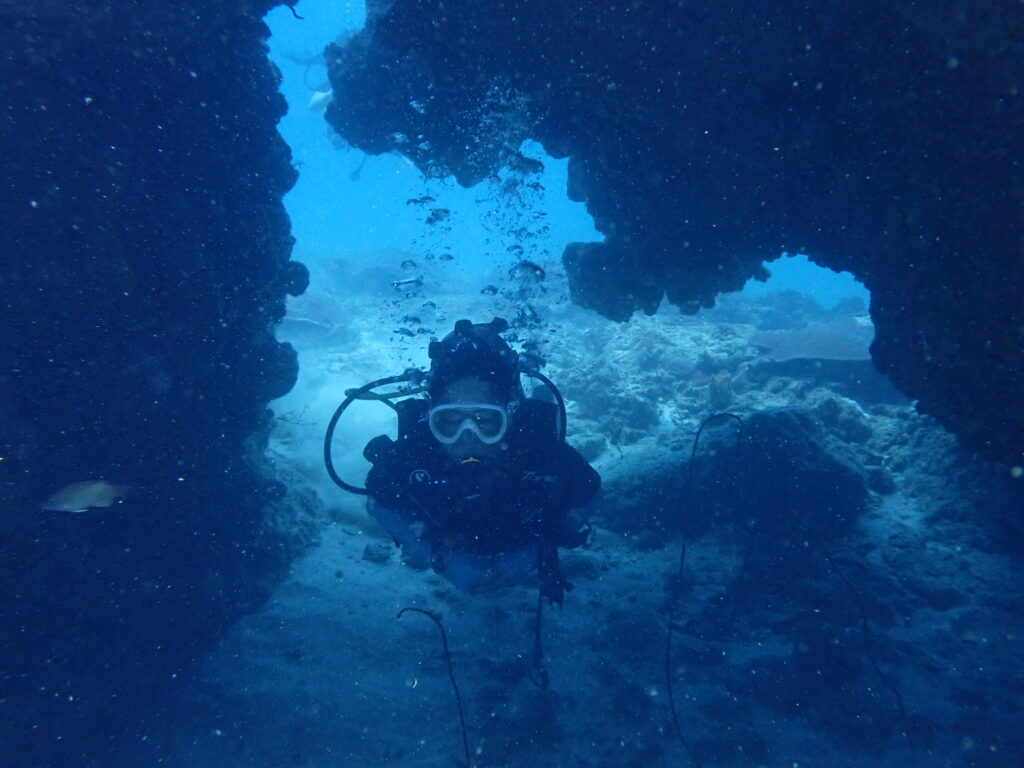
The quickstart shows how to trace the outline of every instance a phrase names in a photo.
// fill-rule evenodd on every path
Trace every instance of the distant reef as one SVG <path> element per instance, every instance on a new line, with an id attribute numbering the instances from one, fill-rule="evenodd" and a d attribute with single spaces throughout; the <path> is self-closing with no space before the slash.
<path id="1" fill-rule="evenodd" d="M 569 157 L 569 197 L 586 203 L 605 242 L 570 244 L 564 254 L 575 301 L 616 319 L 654 310 L 664 295 L 687 313 L 712 304 L 717 294 L 765 277 L 761 262 L 787 250 L 808 252 L 821 266 L 853 272 L 870 290 L 876 335 L 872 358 L 899 388 L 987 458 L 1018 465 L 1024 452 L 1024 174 L 1019 164 L 1024 142 L 1024 5 L 1008 0 L 967 7 L 951 0 L 850 3 L 782 0 L 743 7 L 709 0 L 682 3 L 599 0 L 586 4 L 532 0 L 481 3 L 474 0 L 380 0 L 370 3 L 367 28 L 327 56 L 334 97 L 326 118 L 350 143 L 369 153 L 400 151 L 427 173 L 471 185 L 513 162 L 522 139 L 536 139 L 555 157 Z"/>
<path id="2" fill-rule="evenodd" d="M 13 1 L 0 1 L 2 119 L 0 123 L 0 220 L 4 221 L 0 263 L 0 578 L 0 696 L 4 703 L 0 748 L 8 765 L 104 764 L 102 754 L 119 728 L 140 728 L 133 715 L 182 675 L 224 627 L 259 603 L 310 533 L 284 521 L 284 508 L 314 511 L 311 499 L 290 500 L 262 463 L 269 400 L 290 390 L 297 373 L 296 353 L 273 338 L 273 325 L 285 314 L 284 295 L 304 291 L 307 270 L 290 259 L 292 236 L 281 198 L 295 181 L 289 150 L 275 128 L 286 107 L 266 51 L 263 15 L 271 3 L 236 0 L 178 3 Z M 40 502 L 69 483 L 100 480 L 132 487 L 125 503 L 80 514 L 40 511 Z"/>

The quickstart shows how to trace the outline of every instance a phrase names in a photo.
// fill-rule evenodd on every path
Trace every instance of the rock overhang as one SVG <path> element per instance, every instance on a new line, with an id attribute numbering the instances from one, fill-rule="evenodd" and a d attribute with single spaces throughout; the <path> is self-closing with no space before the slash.
<path id="1" fill-rule="evenodd" d="M 999 1 L 968 19 L 947 4 L 923 11 L 913 3 L 805 4 L 781 0 L 745 14 L 710 1 L 677 6 L 595 3 L 582 15 L 574 4 L 519 0 L 495 8 L 471 2 L 396 2 L 377 7 L 361 34 L 327 54 L 335 97 L 326 119 L 347 139 L 366 152 L 402 151 L 428 175 L 450 175 L 468 186 L 496 171 L 526 137 L 539 141 L 552 155 L 570 157 L 570 198 L 585 202 L 605 242 L 569 245 L 564 255 L 574 301 L 616 319 L 656 309 L 663 296 L 687 313 L 713 304 L 716 294 L 764 277 L 763 262 L 784 250 L 808 252 L 822 266 L 852 273 L 872 291 L 875 364 L 911 397 L 984 456 L 1013 464 L 1024 462 L 1024 409 L 1017 384 L 1024 369 L 1024 275 L 1020 226 L 1024 179 L 1013 158 L 1020 154 L 1024 125 L 1020 96 L 1024 51 L 1018 34 L 1024 20 L 1020 4 Z"/>

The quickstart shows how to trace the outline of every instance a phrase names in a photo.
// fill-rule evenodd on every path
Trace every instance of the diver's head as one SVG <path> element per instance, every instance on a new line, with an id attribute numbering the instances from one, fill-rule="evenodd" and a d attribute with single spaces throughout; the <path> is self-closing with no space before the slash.
<path id="1" fill-rule="evenodd" d="M 510 416 L 510 405 L 496 388 L 488 382 L 476 377 L 469 377 L 453 381 L 443 389 L 436 400 L 432 400 L 428 413 L 428 423 L 433 436 L 452 458 L 461 462 L 474 459 L 480 460 L 493 459 L 501 455 L 506 449 L 506 438 Z"/>
<path id="2" fill-rule="evenodd" d="M 428 392 L 431 404 L 428 414 L 429 426 L 434 437 L 453 458 L 461 462 L 496 458 L 506 449 L 505 439 L 509 425 L 510 411 L 523 395 L 519 379 L 518 356 L 498 334 L 508 327 L 504 320 L 496 318 L 490 323 L 473 325 L 468 319 L 458 321 L 453 332 L 440 341 L 431 342 L 429 353 L 432 363 L 428 381 Z"/>
<path id="3" fill-rule="evenodd" d="M 489 323 L 474 324 L 469 320 L 463 319 L 456 322 L 454 330 L 439 341 L 431 341 L 428 352 L 432 363 L 427 378 L 427 388 L 430 399 L 436 404 L 447 386 L 460 379 L 477 378 L 487 383 L 496 390 L 495 396 L 504 403 L 520 399 L 523 395 L 519 375 L 519 356 L 499 334 L 508 329 L 508 323 L 500 318 L 495 318 Z"/>

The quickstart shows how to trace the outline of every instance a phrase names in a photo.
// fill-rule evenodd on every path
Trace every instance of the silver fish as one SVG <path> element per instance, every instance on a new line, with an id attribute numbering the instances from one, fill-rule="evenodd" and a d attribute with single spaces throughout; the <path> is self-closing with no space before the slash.
<path id="1" fill-rule="evenodd" d="M 41 510 L 75 513 L 81 513 L 91 508 L 108 508 L 126 498 L 131 492 L 130 486 L 113 484 L 100 480 L 73 483 L 62 488 L 50 496 L 41 506 Z"/>
<path id="2" fill-rule="evenodd" d="M 313 92 L 308 104 L 308 109 L 313 112 L 317 112 L 324 111 L 333 99 L 333 90 L 322 91 L 318 90 Z"/>
<path id="3" fill-rule="evenodd" d="M 397 289 L 400 289 L 404 287 L 413 286 L 418 287 L 423 285 L 423 276 L 421 275 L 414 278 L 401 279 L 392 281 L 392 285 Z"/>

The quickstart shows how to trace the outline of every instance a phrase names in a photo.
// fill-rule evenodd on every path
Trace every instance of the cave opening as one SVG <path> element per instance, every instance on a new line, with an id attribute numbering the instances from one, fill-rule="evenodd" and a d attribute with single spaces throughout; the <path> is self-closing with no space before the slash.
<path id="1" fill-rule="evenodd" d="M 1020 636 L 1019 573 L 1021 488 L 1019 172 L 1019 50 L 1000 2 L 976 20 L 895 3 L 866 14 L 841 4 L 780 3 L 747 16 L 721 5 L 597 2 L 588 14 L 572 3 L 374 0 L 366 38 L 335 49 L 328 83 L 323 42 L 350 42 L 364 23 L 362 5 L 310 0 L 263 15 L 274 0 L 182 5 L 39 3 L 4 8 L 3 89 L 10 119 L 0 122 L 6 231 L 0 417 L 5 727 L 0 747 L 17 764 L 311 765 L 456 762 L 450 693 L 432 627 L 393 620 L 400 606 L 443 609 L 477 764 L 669 765 L 683 757 L 667 726 L 665 673 L 685 692 L 683 723 L 703 763 L 907 761 L 912 739 L 920 765 L 1020 754 L 1014 645 L 984 639 Z M 536 692 L 526 668 L 536 591 L 518 587 L 468 595 L 431 567 L 413 568 L 357 500 L 328 485 L 320 454 L 326 418 L 348 386 L 425 362 L 425 344 L 460 318 L 499 315 L 513 321 L 513 344 L 540 360 L 569 403 L 568 442 L 603 478 L 590 542 L 563 552 L 574 593 L 544 620 L 553 696 Z M 358 483 L 365 439 L 394 429 L 387 410 L 362 402 L 346 417 L 335 447 L 339 470 Z M 747 420 L 741 439 L 720 419 L 694 448 L 703 421 L 724 410 Z M 664 627 L 678 618 L 675 670 L 662 668 Z M 814 265 L 852 270 L 866 290 Z M 443 96 L 423 99 L 425 82 L 443 84 Z M 687 594 L 674 611 L 664 605 L 677 586 Z M 782 246 L 813 254 L 770 258 Z M 368 155 L 327 131 L 327 121 Z"/>
<path id="2" fill-rule="evenodd" d="M 596 243 L 603 241 L 584 205 L 565 197 L 570 183 L 567 160 L 551 158 L 537 142 L 525 141 L 517 157 L 495 176 L 466 189 L 449 178 L 431 178 L 399 151 L 369 156 L 348 143 L 322 118 L 332 96 L 323 49 L 331 41 L 342 45 L 361 29 L 366 19 L 362 4 L 307 2 L 303 7 L 304 22 L 295 20 L 287 7 L 277 7 L 268 14 L 270 57 L 282 74 L 281 91 L 290 106 L 279 127 L 292 152 L 299 179 L 285 200 L 296 241 L 294 257 L 310 268 L 310 289 L 288 301 L 288 312 L 276 335 L 299 350 L 300 370 L 296 387 L 272 405 L 277 418 L 268 450 L 284 463 L 293 463 L 328 506 L 359 516 L 360 501 L 338 493 L 323 471 L 319 432 L 311 427 L 326 424 L 344 389 L 414 366 L 426 366 L 426 341 L 445 334 L 461 315 L 481 322 L 497 315 L 512 321 L 514 339 L 547 348 L 561 364 L 582 367 L 592 363 L 559 353 L 559 335 L 569 333 L 602 340 L 629 334 L 620 324 L 572 303 L 561 256 L 569 242 Z M 743 323 L 765 333 L 823 327 L 827 336 L 807 338 L 819 350 L 837 328 L 857 359 L 865 358 L 874 333 L 868 316 L 868 291 L 848 273 L 835 273 L 814 263 L 806 255 L 784 253 L 765 265 L 772 276 L 765 283 L 750 279 L 741 291 L 719 294 L 716 308 L 696 314 L 695 323 Z M 385 409 L 362 408 L 348 416 L 346 438 L 359 447 L 375 434 L 394 429 Z M 666 299 L 651 320 L 636 312 L 631 324 L 666 339 L 686 332 L 686 320 Z M 363 478 L 369 465 L 356 449 L 337 459 L 345 474 Z M 695 350 L 711 374 L 725 367 L 735 374 L 739 360 Z M 541 265 L 546 276 L 543 285 L 524 285 L 515 266 L 523 263 Z M 678 428 L 680 419 L 660 403 L 655 433 L 663 435 Z M 602 365 L 616 365 L 596 352 L 604 342 L 588 345 Z M 416 135 L 401 139 L 415 144 Z"/>
<path id="3" fill-rule="evenodd" d="M 848 271 L 836 272 L 817 264 L 806 254 L 782 252 L 779 258 L 763 263 L 770 276 L 765 282 L 753 280 L 746 283 L 742 291 L 743 295 L 750 297 L 778 291 L 793 290 L 803 293 L 816 301 L 825 309 L 834 309 L 838 303 L 847 302 L 852 307 L 857 306 L 861 312 L 868 312 L 870 305 L 870 291 Z"/>

